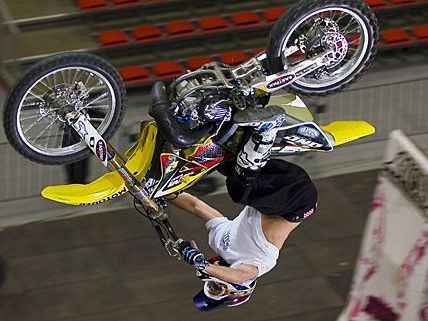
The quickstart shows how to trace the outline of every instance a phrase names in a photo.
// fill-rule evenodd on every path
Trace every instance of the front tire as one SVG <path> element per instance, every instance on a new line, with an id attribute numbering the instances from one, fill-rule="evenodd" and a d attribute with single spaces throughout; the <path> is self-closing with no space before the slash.
<path id="1" fill-rule="evenodd" d="M 357 0 L 301 0 L 288 11 L 274 26 L 269 36 L 267 48 L 267 59 L 271 74 L 283 71 L 296 63 L 289 57 L 284 57 L 283 53 L 285 49 L 293 45 L 300 34 L 306 36 L 305 32 L 319 19 L 334 20 L 339 33 L 344 35 L 349 46 L 348 50 L 340 65 L 330 69 L 326 68 L 323 74 L 312 73 L 301 78 L 289 86 L 292 91 L 298 94 L 316 96 L 322 96 L 338 92 L 348 86 L 365 73 L 376 55 L 379 38 L 379 31 L 376 17 L 372 10 L 363 1 Z M 348 28 L 353 26 L 362 33 L 357 41 L 358 33 L 353 33 Z M 308 53 L 298 52 L 304 57 L 300 60 L 307 59 Z M 356 50 L 352 54 L 351 50 Z M 343 63 L 347 58 L 347 62 Z"/>
<path id="2" fill-rule="evenodd" d="M 4 128 L 6 136 L 13 147 L 26 158 L 39 163 L 51 165 L 68 164 L 79 161 L 87 157 L 91 151 L 75 132 L 65 121 L 63 116 L 65 111 L 76 110 L 87 115 L 91 122 L 100 134 L 107 140 L 113 136 L 120 124 L 125 112 L 125 86 L 119 74 L 115 68 L 100 57 L 86 53 L 62 53 L 50 57 L 36 64 L 17 82 L 5 103 L 4 110 Z"/>

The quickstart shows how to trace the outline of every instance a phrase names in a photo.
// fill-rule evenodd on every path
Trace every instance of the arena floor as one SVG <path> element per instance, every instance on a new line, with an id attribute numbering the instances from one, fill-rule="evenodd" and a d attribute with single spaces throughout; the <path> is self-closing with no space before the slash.
<path id="1" fill-rule="evenodd" d="M 195 277 L 192 268 L 169 258 L 163 251 L 148 222 L 137 216 L 131 209 L 79 217 L 67 220 L 25 225 L 0 232 L 0 253 L 8 262 L 8 273 L 6 283 L 0 291 L 0 320 L 15 321 L 44 321 L 55 320 L 88 321 L 202 320 L 291 321 L 332 321 L 336 319 L 345 303 L 365 221 L 369 209 L 377 175 L 376 170 L 316 180 L 320 196 L 318 213 L 294 232 L 281 254 L 278 266 L 270 273 L 259 281 L 256 291 L 249 302 L 239 307 L 202 314 L 193 307 L 192 298 L 201 288 L 201 282 Z M 170 217 L 178 232 L 188 239 L 194 238 L 207 254 L 206 233 L 201 222 L 174 209 Z M 239 207 L 231 202 L 226 194 L 203 197 L 209 203 L 231 218 L 238 213 Z"/>

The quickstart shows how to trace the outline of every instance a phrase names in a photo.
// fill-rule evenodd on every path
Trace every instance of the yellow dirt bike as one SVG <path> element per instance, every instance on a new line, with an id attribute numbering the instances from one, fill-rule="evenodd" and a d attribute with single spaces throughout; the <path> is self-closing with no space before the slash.
<path id="1" fill-rule="evenodd" d="M 210 63 L 173 81 L 167 88 L 161 82 L 154 84 L 151 95 L 150 115 L 154 118 L 142 122 L 139 140 L 122 157 L 107 141 L 119 127 L 124 114 L 125 89 L 122 79 L 114 67 L 99 57 L 86 53 L 65 53 L 52 56 L 34 65 L 15 85 L 4 107 L 4 129 L 9 142 L 20 153 L 31 160 L 45 164 L 60 165 L 76 162 L 86 157 L 92 152 L 111 171 L 88 185 L 48 186 L 41 192 L 45 198 L 72 205 L 90 205 L 108 201 L 128 192 L 132 194 L 142 213 L 150 219 L 162 243 L 172 256 L 180 257 L 182 240 L 177 236 L 169 222 L 164 197 L 190 187 L 205 175 L 233 161 L 255 124 L 234 121 L 241 112 L 255 112 L 269 105 L 285 111 L 286 117 L 280 127 L 271 156 L 284 156 L 315 151 L 331 151 L 335 147 L 374 133 L 375 129 L 365 121 L 337 121 L 324 126 L 316 124 L 304 103 L 296 94 L 320 96 L 340 91 L 364 73 L 374 58 L 378 41 L 378 29 L 376 19 L 369 7 L 359 0 L 340 1 L 332 0 L 302 0 L 286 13 L 272 29 L 265 52 L 236 67 L 218 63 Z M 211 295 L 211 306 L 221 306 L 236 294 L 242 301 L 253 292 L 240 288 L 233 293 L 228 286 L 215 286 L 220 283 L 204 275 L 207 285 L 205 294 L 221 289 L 228 289 L 228 294 Z M 291 93 L 277 96 L 271 94 L 287 86 Z"/>

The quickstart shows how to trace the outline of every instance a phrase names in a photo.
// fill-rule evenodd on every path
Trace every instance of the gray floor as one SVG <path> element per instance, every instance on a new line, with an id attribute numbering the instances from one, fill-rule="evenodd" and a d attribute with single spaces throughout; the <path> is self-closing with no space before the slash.
<path id="1" fill-rule="evenodd" d="M 318 212 L 292 235 L 281 255 L 278 266 L 270 273 L 261 279 L 251 300 L 241 307 L 202 314 L 193 309 L 191 298 L 201 289 L 201 282 L 194 277 L 192 268 L 171 259 L 163 252 L 148 223 L 129 210 L 99 214 L 40 224 L 31 224 L 6 230 L 0 233 L 0 252 L 8 262 L 8 273 L 6 283 L 0 291 L 0 320 L 15 321 L 27 321 L 70 320 L 76 321 L 159 320 L 218 320 L 224 317 L 233 320 L 334 321 L 345 303 L 353 268 L 376 180 L 377 173 L 372 171 L 316 180 L 320 195 Z M 172 220 L 177 230 L 187 238 L 194 238 L 207 253 L 206 234 L 200 222 L 176 210 L 170 210 Z M 207 201 L 232 218 L 240 208 L 231 202 L 225 194 L 206 197 Z"/>

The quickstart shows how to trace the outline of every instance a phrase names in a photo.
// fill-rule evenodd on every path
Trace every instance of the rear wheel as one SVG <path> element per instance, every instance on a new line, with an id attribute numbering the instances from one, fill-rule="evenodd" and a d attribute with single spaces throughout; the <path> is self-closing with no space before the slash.
<path id="1" fill-rule="evenodd" d="M 6 102 L 4 109 L 4 127 L 7 138 L 13 147 L 28 159 L 40 163 L 53 165 L 73 163 L 87 157 L 90 152 L 86 145 L 67 123 L 64 118 L 65 113 L 72 110 L 78 111 L 86 115 L 97 130 L 105 139 L 111 138 L 118 128 L 124 115 L 125 88 L 119 73 L 108 63 L 99 57 L 86 53 L 63 53 L 48 58 L 34 65 L 16 84 Z"/>
<path id="2" fill-rule="evenodd" d="M 363 1 L 357 0 L 301 0 L 279 20 L 272 30 L 268 40 L 267 53 L 269 68 L 272 73 L 280 72 L 329 49 L 335 50 L 324 67 L 301 78 L 290 85 L 290 89 L 299 94 L 320 96 L 334 93 L 343 89 L 365 73 L 375 56 L 377 50 L 379 34 L 377 20 L 372 10 Z"/>

